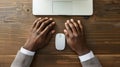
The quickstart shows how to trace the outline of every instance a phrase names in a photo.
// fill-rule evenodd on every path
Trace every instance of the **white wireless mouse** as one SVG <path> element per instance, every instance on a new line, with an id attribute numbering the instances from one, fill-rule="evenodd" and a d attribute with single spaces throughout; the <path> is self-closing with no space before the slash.
<path id="1" fill-rule="evenodd" d="M 60 51 L 65 49 L 65 35 L 62 33 L 58 33 L 57 35 L 56 33 L 55 42 L 55 46 L 57 50 L 61 50 Z"/>

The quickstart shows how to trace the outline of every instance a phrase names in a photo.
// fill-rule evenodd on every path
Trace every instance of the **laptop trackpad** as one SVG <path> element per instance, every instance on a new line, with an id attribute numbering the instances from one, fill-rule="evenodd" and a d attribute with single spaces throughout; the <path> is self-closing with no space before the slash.
<path id="1" fill-rule="evenodd" d="M 53 1 L 53 14 L 64 15 L 68 14 L 68 15 L 72 14 L 72 1 Z"/>

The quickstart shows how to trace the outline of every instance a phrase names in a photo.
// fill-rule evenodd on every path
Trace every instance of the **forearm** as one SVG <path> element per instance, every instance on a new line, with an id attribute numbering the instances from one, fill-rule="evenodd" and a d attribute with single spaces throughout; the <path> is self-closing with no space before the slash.
<path id="1" fill-rule="evenodd" d="M 92 51 L 90 51 L 90 52 L 84 55 L 80 56 L 79 57 L 80 61 L 82 65 L 82 67 L 102 67 L 102 66 L 97 58 L 97 56 L 96 58 Z"/>
<path id="2" fill-rule="evenodd" d="M 32 52 L 27 50 L 23 48 L 22 47 L 20 51 L 18 51 L 18 52 L 13 62 L 12 61 L 11 67 L 30 67 L 30 65 L 32 62 L 35 52 Z"/>

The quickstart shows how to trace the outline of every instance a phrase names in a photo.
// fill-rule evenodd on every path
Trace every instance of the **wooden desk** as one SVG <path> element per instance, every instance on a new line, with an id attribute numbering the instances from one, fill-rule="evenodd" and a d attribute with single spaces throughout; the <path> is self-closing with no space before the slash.
<path id="1" fill-rule="evenodd" d="M 103 66 L 104 67 L 120 67 L 120 0 L 94 0 L 94 15 L 88 18 L 89 17 L 71 16 L 48 16 L 54 18 L 55 21 L 57 22 L 56 27 L 57 33 L 59 32 L 63 32 L 65 19 L 66 20 L 72 18 L 77 19 L 81 19 L 84 25 L 86 33 L 86 38 L 88 46 L 93 50 L 95 54 L 99 59 Z M 0 67 L 10 67 L 10 65 L 15 57 L 15 56 L 17 52 L 20 48 L 24 44 L 29 33 L 28 32 L 33 22 L 37 17 L 33 16 L 32 13 L 32 7 L 31 0 L 0 0 Z M 79 62 L 77 55 L 69 49 L 68 45 L 65 50 L 60 52 L 58 51 L 56 51 L 54 44 L 54 36 L 53 38 L 48 46 L 41 50 L 37 53 L 31 67 L 81 67 L 81 65 Z M 44 17 L 46 16 L 41 16 Z"/>

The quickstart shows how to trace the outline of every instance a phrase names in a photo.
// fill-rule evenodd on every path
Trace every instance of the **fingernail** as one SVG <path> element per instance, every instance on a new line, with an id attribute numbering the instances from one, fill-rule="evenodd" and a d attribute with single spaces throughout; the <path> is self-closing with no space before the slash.
<path id="1" fill-rule="evenodd" d="M 66 24 L 66 23 L 67 22 L 63 23 Z"/>
<path id="2" fill-rule="evenodd" d="M 66 32 L 66 29 L 64 29 L 64 32 Z"/>
<path id="3" fill-rule="evenodd" d="M 55 22 L 52 22 L 52 24 L 55 24 Z"/>
<path id="4" fill-rule="evenodd" d="M 67 23 L 64 24 L 67 25 Z"/>
<path id="5" fill-rule="evenodd" d="M 71 21 L 74 21 L 74 19 L 71 19 Z"/>
<path id="6" fill-rule="evenodd" d="M 52 34 L 55 33 L 55 30 L 52 30 Z"/>
<path id="7" fill-rule="evenodd" d="M 51 20 L 53 20 L 53 18 L 48 19 Z"/>
<path id="8" fill-rule="evenodd" d="M 41 19 L 41 18 L 42 17 L 38 18 Z"/>
<path id="9" fill-rule="evenodd" d="M 80 20 L 78 20 L 78 23 L 80 23 Z"/>
<path id="10" fill-rule="evenodd" d="M 45 17 L 45 19 L 48 19 L 48 17 Z"/>
<path id="11" fill-rule="evenodd" d="M 69 20 L 67 20 L 67 23 L 69 23 Z"/>

